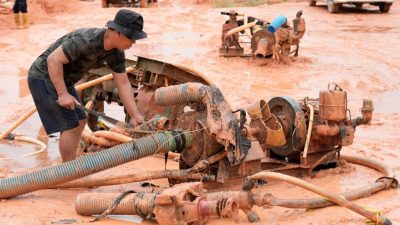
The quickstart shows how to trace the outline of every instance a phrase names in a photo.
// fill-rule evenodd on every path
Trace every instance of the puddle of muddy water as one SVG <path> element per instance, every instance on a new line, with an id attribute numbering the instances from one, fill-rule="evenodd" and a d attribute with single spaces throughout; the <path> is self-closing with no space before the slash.
<path id="1" fill-rule="evenodd" d="M 0 168 L 6 168 L 13 170 L 23 169 L 50 165 L 59 159 L 59 152 L 58 147 L 59 133 L 55 134 L 48 137 L 42 127 L 40 119 L 37 113 L 35 113 L 12 132 L 12 133 L 39 139 L 49 146 L 47 151 L 37 155 L 28 157 L 21 158 L 20 156 L 38 150 L 38 147 L 32 144 L 21 142 L 16 142 L 0 141 L 0 158 L 11 158 L 9 159 L 0 159 Z M 26 71 L 11 65 L 1 65 L 0 70 L 3 74 L 0 77 L 0 83 L 2 87 L 0 91 L 0 131 L 4 131 L 9 127 L 29 109 L 34 106 L 33 102 L 30 96 L 29 90 L 26 79 Z M 115 104 L 109 105 L 105 105 L 105 112 L 109 115 L 123 122 L 125 117 L 123 112 L 123 108 Z"/>
<path id="2" fill-rule="evenodd" d="M 375 102 L 375 111 L 381 113 L 385 113 L 389 114 L 396 113 L 400 113 L 400 106 L 399 102 L 400 98 L 400 91 L 391 91 L 383 94 L 379 100 Z"/>
<path id="3" fill-rule="evenodd" d="M 29 168 L 48 165 L 59 157 L 58 148 L 58 138 L 57 136 L 50 138 L 40 130 L 41 124 L 38 114 L 35 113 L 18 127 L 12 133 L 40 139 L 48 146 L 48 150 L 40 154 L 29 157 L 25 157 L 21 158 L 20 156 L 26 154 L 36 151 L 38 147 L 32 144 L 21 142 L 0 141 L 0 158 L 11 158 L 9 159 L 0 159 L 0 168 L 8 168 L 12 170 Z M 30 108 L 34 105 L 32 101 L 26 79 L 26 69 L 22 69 L 8 64 L 0 66 L 0 71 L 2 71 L 0 78 L 0 83 L 2 87 L 0 91 L 0 131 L 3 132 L 8 128 Z"/>

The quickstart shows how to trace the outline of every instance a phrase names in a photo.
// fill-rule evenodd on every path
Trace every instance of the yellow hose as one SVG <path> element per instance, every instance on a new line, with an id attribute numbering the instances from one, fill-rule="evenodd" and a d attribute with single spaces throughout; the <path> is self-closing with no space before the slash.
<path id="1" fill-rule="evenodd" d="M 84 129 L 81 136 L 82 139 L 90 143 L 106 147 L 110 147 L 113 146 L 113 145 L 110 140 L 107 139 L 102 137 L 98 137 L 94 136 L 94 134 L 89 132 L 88 130 Z"/>
<path id="2" fill-rule="evenodd" d="M 310 113 L 310 118 L 308 128 L 306 140 L 304 149 L 303 154 L 303 158 L 306 159 L 308 151 L 309 144 L 311 135 L 311 133 L 313 125 L 314 113 L 314 109 L 312 105 L 311 104 L 307 104 L 308 109 L 309 107 Z"/>
<path id="3" fill-rule="evenodd" d="M 16 136 L 15 135 L 14 140 L 24 142 L 31 143 L 39 146 L 40 148 L 40 149 L 31 153 L 24 154 L 14 157 L 0 157 L 0 160 L 16 159 L 21 158 L 32 156 L 39 154 L 46 151 L 47 147 L 47 145 L 40 141 L 36 139 L 24 136 Z"/>
<path id="4" fill-rule="evenodd" d="M 93 133 L 96 137 L 101 137 L 106 139 L 111 140 L 122 143 L 125 143 L 133 140 L 133 138 L 126 136 L 122 134 L 110 131 L 97 131 Z"/>
<path id="5" fill-rule="evenodd" d="M 257 24 L 256 20 L 255 22 L 248 23 L 244 25 L 238 27 L 230 30 L 230 31 L 227 32 L 226 37 L 230 36 L 234 34 L 247 29 L 253 27 L 257 25 Z"/>
<path id="6" fill-rule="evenodd" d="M 278 180 L 288 182 L 322 196 L 330 201 L 334 202 L 339 205 L 359 214 L 369 219 L 375 223 L 383 225 L 390 221 L 382 215 L 377 214 L 358 205 L 354 203 L 347 200 L 344 196 L 331 193 L 317 186 L 294 177 L 278 173 L 272 172 L 260 172 L 248 177 L 252 180 L 268 180 L 266 179 Z"/>

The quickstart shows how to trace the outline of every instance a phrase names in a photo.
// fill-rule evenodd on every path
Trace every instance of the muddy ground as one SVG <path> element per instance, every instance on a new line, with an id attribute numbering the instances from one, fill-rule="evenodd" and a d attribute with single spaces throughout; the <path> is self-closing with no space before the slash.
<path id="1" fill-rule="evenodd" d="M 138 41 L 126 54 L 128 58 L 138 55 L 190 65 L 203 73 L 218 86 L 234 106 L 241 107 L 262 98 L 268 99 L 274 96 L 288 95 L 298 99 L 306 97 L 317 97 L 319 90 L 326 89 L 328 82 L 335 82 L 348 91 L 349 107 L 353 116 L 359 116 L 363 98 L 371 98 L 375 104 L 375 110 L 371 126 L 358 127 L 353 145 L 344 148 L 342 152 L 374 158 L 392 167 L 396 174 L 400 175 L 400 122 L 400 42 L 400 8 L 396 1 L 388 14 L 380 14 L 374 6 L 366 9 L 345 8 L 341 14 L 330 14 L 322 3 L 317 7 L 309 7 L 307 2 L 295 2 L 234 9 L 256 17 L 271 21 L 278 13 L 293 18 L 298 9 L 303 9 L 307 25 L 307 30 L 302 40 L 299 57 L 289 65 L 274 63 L 265 64 L 248 58 L 219 58 L 217 48 L 220 43 L 220 27 L 227 17 L 220 15 L 220 8 L 211 8 L 209 2 L 192 0 L 159 0 L 158 6 L 145 9 L 134 9 L 144 15 L 145 30 L 148 34 L 148 39 Z M 0 15 L 0 131 L 4 130 L 33 105 L 25 80 L 29 67 L 36 57 L 61 35 L 80 27 L 103 27 L 107 21 L 113 18 L 118 8 L 101 9 L 99 1 L 39 1 L 30 0 L 29 5 L 32 21 L 30 28 L 23 30 L 12 29 L 12 14 Z M 91 189 L 65 190 L 43 190 L 0 202 L 0 224 L 64 224 L 69 221 L 73 224 L 86 224 L 91 218 L 78 216 L 73 208 L 76 194 L 83 192 L 118 192 L 133 188 L 138 189 L 139 183 Z M 260 224 L 365 224 L 366 219 L 344 208 L 332 207 L 314 210 L 274 208 L 255 208 L 262 218 Z M 32 137 L 39 137 L 49 145 L 48 152 L 34 157 L 10 160 L 0 160 L 0 177 L 8 177 L 39 167 L 51 165 L 59 161 L 57 136 L 48 138 L 40 130 L 40 123 L 37 113 L 19 127 L 15 132 Z M 305 178 L 310 182 L 337 193 L 360 187 L 375 181 L 380 173 L 358 166 L 352 166 L 350 170 L 336 169 L 323 172 L 314 178 Z M 395 224 L 400 224 L 400 194 L 397 188 L 356 201 L 361 205 L 380 211 Z M 103 172 L 95 176 L 109 176 L 141 171 L 163 169 L 163 158 L 150 157 Z M 273 182 L 262 189 L 282 198 L 297 198 L 310 197 L 315 195 L 288 184 Z M 8 144 L 2 141 L 0 148 L 0 157 L 13 157 L 33 151 L 33 147 L 19 143 Z M 137 217 L 120 217 L 89 224 L 133 224 L 125 220 L 140 222 Z M 213 220 L 208 224 L 249 224 L 242 212 L 236 221 Z M 121 108 L 107 106 L 107 111 L 112 115 L 122 118 Z M 176 168 L 176 163 L 170 161 L 167 168 Z M 163 186 L 167 185 L 165 179 L 155 182 Z"/>

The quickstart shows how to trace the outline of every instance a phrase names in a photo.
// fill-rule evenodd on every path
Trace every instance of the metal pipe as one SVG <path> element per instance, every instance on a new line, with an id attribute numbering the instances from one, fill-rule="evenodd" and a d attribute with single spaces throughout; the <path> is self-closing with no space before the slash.
<path id="1" fill-rule="evenodd" d="M 138 139 L 134 141 L 115 146 L 111 148 L 90 155 L 86 155 L 74 160 L 30 173 L 13 177 L 6 178 L 0 180 L 0 199 L 8 198 L 38 190 L 50 187 L 98 172 L 135 160 L 157 153 L 165 153 L 171 150 L 175 150 L 183 147 L 187 147 L 191 145 L 191 135 L 188 133 L 180 133 L 176 131 L 167 131 Z"/>
<path id="2" fill-rule="evenodd" d="M 255 52 L 254 53 L 255 57 L 260 59 L 265 58 L 266 54 L 267 54 L 268 42 L 266 38 L 262 38 L 258 41 L 257 46 L 257 48 Z"/>
<path id="3" fill-rule="evenodd" d="M 372 118 L 372 114 L 374 110 L 374 108 L 372 100 L 364 99 L 363 102 L 363 106 L 361 110 L 362 114 L 362 116 L 356 118 L 351 121 L 353 126 L 358 126 L 363 124 L 368 125 L 370 125 Z"/>

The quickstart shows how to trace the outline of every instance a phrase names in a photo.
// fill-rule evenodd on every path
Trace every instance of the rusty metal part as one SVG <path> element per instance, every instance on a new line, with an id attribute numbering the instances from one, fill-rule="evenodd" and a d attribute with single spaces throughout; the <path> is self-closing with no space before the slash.
<path id="1" fill-rule="evenodd" d="M 249 115 L 251 119 L 261 119 L 265 121 L 269 119 L 271 116 L 270 110 L 268 105 L 265 100 L 261 100 L 257 102 L 247 107 L 246 106 L 246 110 Z"/>
<path id="2" fill-rule="evenodd" d="M 306 103 L 300 107 L 294 106 L 294 100 L 285 103 L 285 98 L 269 111 L 263 112 L 262 102 L 255 103 L 257 110 L 261 110 L 261 115 L 249 115 L 253 118 L 250 123 L 245 126 L 237 115 L 231 114 L 232 108 L 225 100 L 219 91 L 211 91 L 210 81 L 199 72 L 187 67 L 139 57 L 134 74 L 129 77 L 143 84 L 137 95 L 139 110 L 148 119 L 158 115 L 165 116 L 169 121 L 163 129 L 186 130 L 193 134 L 193 142 L 189 148 L 181 149 L 179 163 L 179 169 L 189 169 L 200 161 L 225 150 L 228 154 L 228 160 L 232 164 L 219 162 L 212 166 L 207 172 L 216 177 L 218 182 L 227 182 L 229 178 L 242 174 L 249 174 L 261 170 L 260 158 L 263 153 L 270 158 L 297 164 L 300 169 L 312 170 L 319 163 L 336 163 L 339 155 L 337 151 L 341 147 L 352 143 L 354 136 L 354 124 L 360 123 L 354 120 L 350 121 L 346 118 L 340 121 L 331 121 L 327 122 L 320 118 L 319 100 L 310 101 L 315 108 L 312 119 Z M 308 128 L 321 132 L 312 132 L 307 150 L 306 159 L 301 159 L 300 155 L 304 154 L 303 148 L 306 136 L 306 125 L 310 123 L 310 119 L 315 121 Z M 237 147 L 241 140 L 250 144 L 249 154 Z M 279 46 L 281 53 L 290 49 L 286 42 Z M 288 150 L 285 154 L 275 152 L 277 146 Z M 201 81 L 196 85 L 188 84 L 178 85 L 188 81 Z M 148 134 L 131 134 L 131 138 L 140 138 Z M 363 110 L 366 120 L 369 118 L 368 113 L 372 114 L 371 110 Z M 156 92 L 169 89 L 169 93 L 162 91 L 162 96 L 157 96 Z M 157 100 L 161 99 L 163 103 L 157 106 Z M 335 131 L 331 133 L 329 127 L 335 127 Z M 136 83 L 130 80 L 133 87 Z M 358 121 L 364 121 L 360 116 Z M 219 99 L 223 99 L 222 106 Z M 256 31 L 261 34 L 263 30 Z M 247 165 L 242 165 L 245 160 Z M 320 131 L 322 127 L 326 131 Z M 248 141 L 242 138 L 247 137 Z"/>
<path id="3" fill-rule="evenodd" d="M 306 136 L 306 124 L 305 117 L 304 113 L 300 107 L 299 103 L 289 97 L 285 96 L 283 97 L 275 97 L 271 99 L 268 103 L 271 113 L 275 115 L 282 126 L 285 134 L 286 144 L 282 146 L 271 147 L 271 150 L 275 153 L 281 156 L 288 156 L 297 150 L 302 150 L 305 142 Z"/>
<path id="4" fill-rule="evenodd" d="M 210 134 L 214 136 L 219 143 L 224 146 L 228 154 L 228 159 L 232 165 L 237 165 L 244 160 L 248 150 L 244 144 L 246 140 L 241 136 L 241 132 L 239 128 L 239 122 L 235 116 L 231 111 L 229 105 L 225 102 L 224 97 L 219 89 L 214 86 L 209 86 L 193 83 L 185 84 L 161 88 L 156 91 L 155 96 L 155 100 L 158 105 L 187 104 L 195 101 L 206 105 L 207 115 L 207 129 Z"/>
<path id="5" fill-rule="evenodd" d="M 358 117 L 352 120 L 351 122 L 353 126 L 366 125 L 370 125 L 372 118 L 372 114 L 374 110 L 374 106 L 372 100 L 366 99 L 364 99 L 362 109 L 361 108 L 362 117 Z"/>
<path id="6" fill-rule="evenodd" d="M 250 222 L 258 222 L 260 219 L 257 214 L 257 213 L 252 210 L 253 206 L 254 206 L 253 193 L 250 191 L 221 191 L 223 192 L 218 192 L 207 194 L 207 199 L 212 200 L 219 200 L 228 198 L 232 198 L 237 202 L 238 206 L 238 208 L 244 212 Z"/>
<path id="7" fill-rule="evenodd" d="M 264 29 L 260 29 L 262 30 L 257 31 L 252 35 L 251 40 L 251 50 L 254 55 L 258 54 L 255 52 L 258 52 L 263 55 L 263 58 L 269 56 L 271 56 L 273 52 L 272 48 L 275 44 L 275 39 L 274 34 Z M 264 40 L 263 43 L 260 43 L 261 40 Z"/>
<path id="8" fill-rule="evenodd" d="M 317 135 L 326 136 L 334 136 L 338 134 L 339 132 L 339 125 L 337 124 L 320 124 L 313 127 L 314 130 Z"/>
<path id="9" fill-rule="evenodd" d="M 306 29 L 305 20 L 302 18 L 301 17 L 303 12 L 301 10 L 296 13 L 296 19 L 293 19 L 293 28 L 292 43 L 293 45 L 297 45 L 296 51 L 296 55 L 294 56 L 297 56 L 298 52 L 299 43 L 304 34 Z"/>
<path id="10" fill-rule="evenodd" d="M 158 223 L 162 225 L 185 225 L 193 222 L 197 222 L 197 224 L 203 224 L 208 218 L 232 218 L 237 216 L 238 210 L 238 205 L 233 198 L 224 199 L 217 201 L 210 201 L 205 198 L 202 183 L 198 182 L 192 183 L 184 183 L 165 190 L 156 198 L 156 205 L 154 211 Z"/>
<path id="11" fill-rule="evenodd" d="M 158 75 L 159 79 L 160 77 L 165 76 L 169 79 L 171 79 L 170 85 L 173 85 L 177 83 L 181 83 L 194 82 L 206 84 L 211 84 L 211 81 L 207 80 L 207 77 L 205 77 L 200 73 L 187 66 L 180 65 L 178 64 L 165 62 L 161 61 L 140 56 L 137 60 L 136 64 L 136 68 L 141 76 L 139 76 L 136 78 L 142 82 L 142 83 L 147 85 L 152 84 L 157 84 L 156 79 L 147 79 L 149 75 L 153 74 Z M 163 84 L 160 86 L 164 86 L 164 82 Z"/>
<path id="12" fill-rule="evenodd" d="M 200 225 L 205 223 L 208 219 L 215 218 L 234 218 L 237 216 L 239 207 L 235 199 L 230 197 L 226 198 L 221 198 L 217 200 L 208 200 L 204 193 L 202 183 L 198 182 L 187 183 L 179 184 L 165 190 L 161 194 L 149 193 L 134 193 L 126 192 L 121 195 L 114 193 L 86 193 L 78 195 L 76 202 L 75 208 L 78 214 L 87 216 L 88 215 L 100 214 L 105 215 L 110 213 L 117 214 L 139 215 L 143 218 L 151 218 L 155 217 L 157 221 L 160 225 L 186 225 L 194 223 Z"/>
<path id="13" fill-rule="evenodd" d="M 287 141 L 282 125 L 277 119 L 275 115 L 273 113 L 270 118 L 266 122 L 267 126 L 266 127 L 266 144 L 272 147 L 277 147 L 285 145 Z"/>
<path id="14" fill-rule="evenodd" d="M 265 58 L 267 55 L 268 44 L 268 40 L 266 38 L 262 38 L 258 41 L 257 48 L 254 53 L 255 57 L 258 58 Z"/>
<path id="15" fill-rule="evenodd" d="M 300 41 L 300 40 L 304 35 L 306 28 L 305 20 L 302 18 L 298 19 L 294 19 L 293 22 L 294 30 L 293 28 L 292 43 L 294 45 L 298 45 Z"/>
<path id="16" fill-rule="evenodd" d="M 332 121 L 340 121 L 345 119 L 346 117 L 347 103 L 347 93 L 340 88 L 336 83 L 334 89 L 326 91 L 320 91 L 319 96 L 319 114 L 320 114 L 319 118 L 323 120 Z"/>
<path id="17" fill-rule="evenodd" d="M 229 23 L 227 23 L 223 24 L 222 28 L 222 32 L 221 37 L 222 46 L 226 48 L 232 47 L 241 48 L 239 44 L 239 33 L 236 33 L 232 35 L 228 36 L 227 34 L 229 31 L 238 27 L 236 20 L 234 21 L 229 21 Z"/>
<path id="18" fill-rule="evenodd" d="M 208 181 L 215 180 L 215 176 L 199 173 L 205 172 L 209 167 L 211 165 L 225 158 L 227 153 L 224 151 L 216 154 L 204 160 L 199 161 L 192 167 L 188 169 L 182 170 L 151 171 L 149 171 L 132 174 L 114 177 L 110 177 L 97 179 L 91 178 L 82 178 L 82 179 L 63 184 L 57 185 L 51 188 L 89 188 L 101 186 L 116 185 L 135 182 L 165 178 L 180 180 L 195 180 Z"/>

